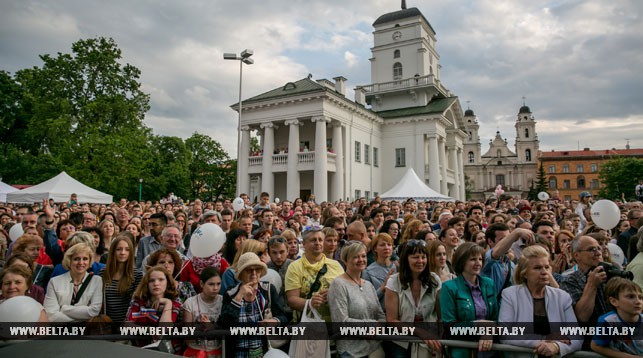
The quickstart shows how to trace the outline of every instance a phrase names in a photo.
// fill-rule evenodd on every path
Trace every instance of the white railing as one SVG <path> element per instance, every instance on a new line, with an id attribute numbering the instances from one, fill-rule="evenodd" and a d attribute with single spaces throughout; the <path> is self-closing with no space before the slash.
<path id="1" fill-rule="evenodd" d="M 254 157 L 249 157 L 249 166 L 261 166 L 263 161 L 263 156 L 252 156 Z"/>
<path id="2" fill-rule="evenodd" d="M 307 152 L 302 152 L 298 153 L 298 163 L 314 163 L 315 157 L 315 153 L 314 151 L 311 151 Z"/>
<path id="3" fill-rule="evenodd" d="M 273 165 L 287 165 L 288 159 L 288 154 L 276 154 L 272 156 L 273 161 Z"/>
<path id="4" fill-rule="evenodd" d="M 361 87 L 367 94 L 391 90 L 397 90 L 407 88 L 418 87 L 433 86 L 438 88 L 443 93 L 448 95 L 449 91 L 441 84 L 439 80 L 436 80 L 434 75 L 427 75 L 425 76 L 415 77 L 392 81 L 362 86 Z"/>

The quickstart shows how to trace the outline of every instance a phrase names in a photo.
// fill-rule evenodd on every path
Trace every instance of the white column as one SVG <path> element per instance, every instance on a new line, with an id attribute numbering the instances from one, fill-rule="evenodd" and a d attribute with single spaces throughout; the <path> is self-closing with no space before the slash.
<path id="1" fill-rule="evenodd" d="M 274 127 L 273 123 L 264 123 L 259 126 L 264 129 L 262 172 L 261 190 L 270 194 L 271 197 L 274 197 L 274 178 L 272 165 L 272 161 L 274 150 Z"/>
<path id="2" fill-rule="evenodd" d="M 299 128 L 300 122 L 297 120 L 289 120 L 285 121 L 285 125 L 289 126 L 288 156 L 287 173 L 287 200 L 293 200 L 300 196 L 300 175 L 298 169 L 299 138 Z"/>
<path id="3" fill-rule="evenodd" d="M 415 134 L 415 146 L 414 155 L 415 159 L 413 167 L 417 175 L 424 180 L 425 174 L 424 139 L 424 134 Z"/>
<path id="4" fill-rule="evenodd" d="M 241 132 L 241 139 L 239 152 L 239 156 L 237 166 L 238 166 L 237 181 L 237 197 L 242 193 L 249 194 L 249 181 L 248 168 L 249 164 L 250 136 L 250 129 L 247 125 L 240 128 Z"/>
<path id="5" fill-rule="evenodd" d="M 466 200 L 466 190 L 465 175 L 463 163 L 464 163 L 464 153 L 463 148 L 458 148 L 457 153 L 457 162 L 459 178 L 459 190 L 460 200 Z"/>
<path id="6" fill-rule="evenodd" d="M 459 174 L 460 170 L 458 166 L 457 153 L 457 148 L 454 146 L 449 146 L 448 150 L 449 150 L 448 160 L 449 162 L 449 167 L 453 170 L 454 180 L 454 184 L 452 194 L 451 196 L 457 199 L 460 199 L 459 180 L 460 182 Z"/>
<path id="7" fill-rule="evenodd" d="M 332 139 L 333 149 L 336 155 L 336 170 L 331 188 L 331 196 L 330 201 L 340 200 L 344 198 L 345 194 L 344 189 L 345 189 L 344 182 L 344 164 L 343 145 L 342 126 L 340 122 L 335 122 L 332 126 L 333 129 L 332 134 Z"/>
<path id="8" fill-rule="evenodd" d="M 327 170 L 326 125 L 330 120 L 322 116 L 314 117 L 310 120 L 316 124 L 315 139 L 315 151 L 314 174 L 314 193 L 317 203 L 329 200 L 328 199 L 328 174 Z"/>
<path id="9" fill-rule="evenodd" d="M 441 194 L 448 195 L 447 181 L 446 170 L 448 164 L 447 163 L 445 149 L 445 143 L 444 138 L 440 137 L 438 145 L 439 153 L 439 160 L 441 167 L 441 181 L 440 190 Z"/>
<path id="10" fill-rule="evenodd" d="M 437 135 L 432 135 L 434 136 L 429 136 L 429 164 L 430 168 L 429 175 L 429 186 L 438 193 L 441 189 L 440 188 L 439 160 L 438 145 Z"/>

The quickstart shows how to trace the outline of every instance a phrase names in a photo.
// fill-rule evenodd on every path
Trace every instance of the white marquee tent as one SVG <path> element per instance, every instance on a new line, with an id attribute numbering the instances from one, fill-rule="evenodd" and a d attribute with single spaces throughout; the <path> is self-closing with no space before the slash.
<path id="1" fill-rule="evenodd" d="M 19 190 L 1 181 L 0 182 L 0 202 L 6 202 L 7 196 L 7 194 L 15 191 Z"/>
<path id="2" fill-rule="evenodd" d="M 7 194 L 7 202 L 14 203 L 33 203 L 42 202 L 43 199 L 54 199 L 55 202 L 68 202 L 72 193 L 76 193 L 78 198 L 78 203 L 85 203 L 108 204 L 112 203 L 113 199 L 112 195 L 106 194 L 87 186 L 73 178 L 63 171 L 58 175 L 46 181 L 34 186 L 11 193 Z"/>
<path id="3" fill-rule="evenodd" d="M 450 201 L 454 201 L 455 199 L 439 193 L 432 189 L 419 178 L 412 168 L 410 168 L 395 186 L 379 196 L 384 200 L 405 200 L 409 198 L 413 198 L 417 200 Z"/>

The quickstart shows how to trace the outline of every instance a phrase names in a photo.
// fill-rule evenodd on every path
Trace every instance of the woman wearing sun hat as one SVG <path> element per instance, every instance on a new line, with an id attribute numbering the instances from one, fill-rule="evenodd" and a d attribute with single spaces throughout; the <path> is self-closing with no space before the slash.
<path id="1" fill-rule="evenodd" d="M 247 252 L 240 256 L 237 263 L 235 277 L 240 283 L 225 292 L 223 296 L 223 309 L 218 323 L 224 327 L 250 325 L 256 325 L 260 322 L 270 322 L 278 324 L 285 324 L 287 320 L 282 307 L 278 303 L 278 293 L 275 287 L 268 282 L 258 280 L 267 273 L 267 267 L 254 252 Z M 267 336 L 231 336 L 225 340 L 226 347 L 225 351 L 226 357 L 236 357 L 261 356 L 267 352 L 268 348 Z"/>

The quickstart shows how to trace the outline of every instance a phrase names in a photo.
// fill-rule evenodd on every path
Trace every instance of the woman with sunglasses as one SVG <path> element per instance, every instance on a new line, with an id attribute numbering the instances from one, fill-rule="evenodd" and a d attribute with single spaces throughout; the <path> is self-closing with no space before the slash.
<path id="1" fill-rule="evenodd" d="M 436 274 L 431 272 L 428 263 L 429 253 L 425 241 L 411 240 L 405 244 L 401 246 L 399 265 L 399 273 L 392 275 L 386 284 L 385 299 L 387 322 L 437 322 L 438 316 L 438 307 L 436 303 L 441 286 L 441 280 Z M 385 348 L 387 352 L 387 357 L 407 357 L 408 352 L 422 350 L 428 355 L 427 349 L 438 353 L 441 349 L 441 345 L 437 337 L 428 337 L 427 332 L 416 329 L 415 333 L 423 338 L 424 343 L 411 343 L 404 341 L 385 342 Z"/>
<path id="2" fill-rule="evenodd" d="M 248 252 L 253 252 L 265 263 L 269 261 L 269 256 L 265 244 L 254 239 L 250 239 L 243 242 L 236 254 L 232 265 L 222 274 L 222 281 L 221 292 L 224 293 L 229 289 L 235 287 L 239 282 L 236 278 L 237 267 L 240 256 Z"/>
<path id="3" fill-rule="evenodd" d="M 285 277 L 285 289 L 289 306 L 295 311 L 301 313 L 305 306 L 306 301 L 310 299 L 310 304 L 318 311 L 327 322 L 330 322 L 330 314 L 328 306 L 327 292 L 331 282 L 338 276 L 345 273 L 339 262 L 328 258 L 324 255 L 323 248 L 324 235 L 320 227 L 312 227 L 303 233 L 303 239 L 304 253 L 301 258 L 293 262 L 290 266 Z"/>
<path id="4" fill-rule="evenodd" d="M 252 251 L 239 256 L 234 266 L 237 271 L 235 277 L 238 283 L 223 293 L 223 304 L 219 324 L 224 327 L 236 325 L 255 325 L 260 322 L 270 322 L 280 324 L 286 323 L 287 319 L 278 303 L 278 292 L 272 284 L 262 281 L 261 277 L 266 275 L 268 266 Z M 255 336 L 245 335 L 227 337 L 225 341 L 226 349 L 226 357 L 262 357 L 268 350 L 268 341 L 266 336 Z"/>
<path id="5" fill-rule="evenodd" d="M 385 316 L 379 303 L 375 289 L 369 281 L 361 278 L 361 274 L 366 268 L 367 262 L 365 245 L 358 241 L 351 241 L 341 250 L 341 258 L 347 267 L 345 273 L 339 276 L 331 283 L 328 293 L 332 322 L 360 323 L 365 322 L 381 322 L 385 320 Z M 379 340 L 337 340 L 337 351 L 341 357 L 385 357 Z"/>

